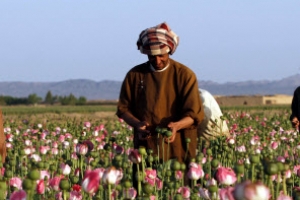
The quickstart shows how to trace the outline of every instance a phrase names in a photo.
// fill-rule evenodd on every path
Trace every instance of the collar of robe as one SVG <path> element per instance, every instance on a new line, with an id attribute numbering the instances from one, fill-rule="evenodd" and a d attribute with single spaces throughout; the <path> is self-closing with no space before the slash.
<path id="1" fill-rule="evenodd" d="M 150 68 L 152 72 L 161 72 L 165 70 L 169 67 L 170 63 L 169 61 L 167 65 L 166 66 L 165 68 L 164 66 L 164 68 L 160 70 L 156 70 L 152 65 L 150 62 Z"/>

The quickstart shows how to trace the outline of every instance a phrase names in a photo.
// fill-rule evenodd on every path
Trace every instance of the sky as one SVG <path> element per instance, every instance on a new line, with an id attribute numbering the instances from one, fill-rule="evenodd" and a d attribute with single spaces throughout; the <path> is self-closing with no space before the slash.
<path id="1" fill-rule="evenodd" d="M 122 81 L 129 70 L 136 65 L 147 61 L 147 56 L 137 50 L 136 43 L 138 36 L 142 30 L 166 22 L 180 38 L 179 46 L 171 58 L 191 68 L 195 73 L 199 81 L 213 81 L 219 83 L 247 81 L 278 80 L 300 73 L 300 0 L 191 0 L 187 1 L 177 0 L 125 0 L 121 1 L 113 0 L 108 1 L 102 0 L 0 0 L 0 82 L 14 81 L 33 82 L 55 82 L 73 79 L 87 79 L 95 81 L 111 80 Z"/>

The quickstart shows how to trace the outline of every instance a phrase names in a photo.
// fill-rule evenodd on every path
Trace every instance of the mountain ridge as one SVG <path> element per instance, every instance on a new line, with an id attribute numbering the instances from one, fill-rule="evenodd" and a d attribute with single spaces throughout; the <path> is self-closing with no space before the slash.
<path id="1" fill-rule="evenodd" d="M 95 81 L 88 79 L 69 79 L 69 80 L 53 82 L 21 82 L 23 81 L 0 82 L 0 96 L 26 97 L 30 94 L 36 94 L 41 97 L 44 98 L 47 92 L 51 91 L 52 95 L 65 96 L 72 94 L 77 97 L 82 96 L 86 97 L 89 100 L 114 100 L 118 99 L 120 88 L 123 81 L 102 80 L 104 81 Z M 295 75 L 277 80 L 269 81 L 271 80 L 263 80 L 255 81 L 251 80 L 236 82 L 219 83 L 212 81 L 204 81 L 198 80 L 199 87 L 204 89 L 215 95 L 229 96 L 240 95 L 271 95 L 278 94 L 293 95 L 294 90 L 300 85 L 300 74 Z"/>

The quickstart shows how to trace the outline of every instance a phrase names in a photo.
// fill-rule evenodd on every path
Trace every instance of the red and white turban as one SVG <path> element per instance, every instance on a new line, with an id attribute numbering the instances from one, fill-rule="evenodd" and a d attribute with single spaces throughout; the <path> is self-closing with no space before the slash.
<path id="1" fill-rule="evenodd" d="M 141 53 L 149 55 L 159 55 L 168 53 L 171 55 L 174 53 L 179 43 L 179 37 L 172 31 L 168 25 L 164 22 L 154 27 L 149 28 L 142 31 L 139 36 L 137 43 L 138 49 Z"/>

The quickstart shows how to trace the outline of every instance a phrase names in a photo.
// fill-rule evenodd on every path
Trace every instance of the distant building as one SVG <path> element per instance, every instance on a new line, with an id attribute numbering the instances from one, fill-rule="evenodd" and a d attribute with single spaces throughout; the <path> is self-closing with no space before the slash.
<path id="1" fill-rule="evenodd" d="M 269 105 L 290 105 L 293 97 L 289 95 L 283 95 L 279 94 L 277 95 L 252 95 L 246 96 L 248 95 L 242 96 L 215 96 L 216 101 L 218 102 L 220 106 L 243 106 L 241 105 L 250 106 Z"/>

